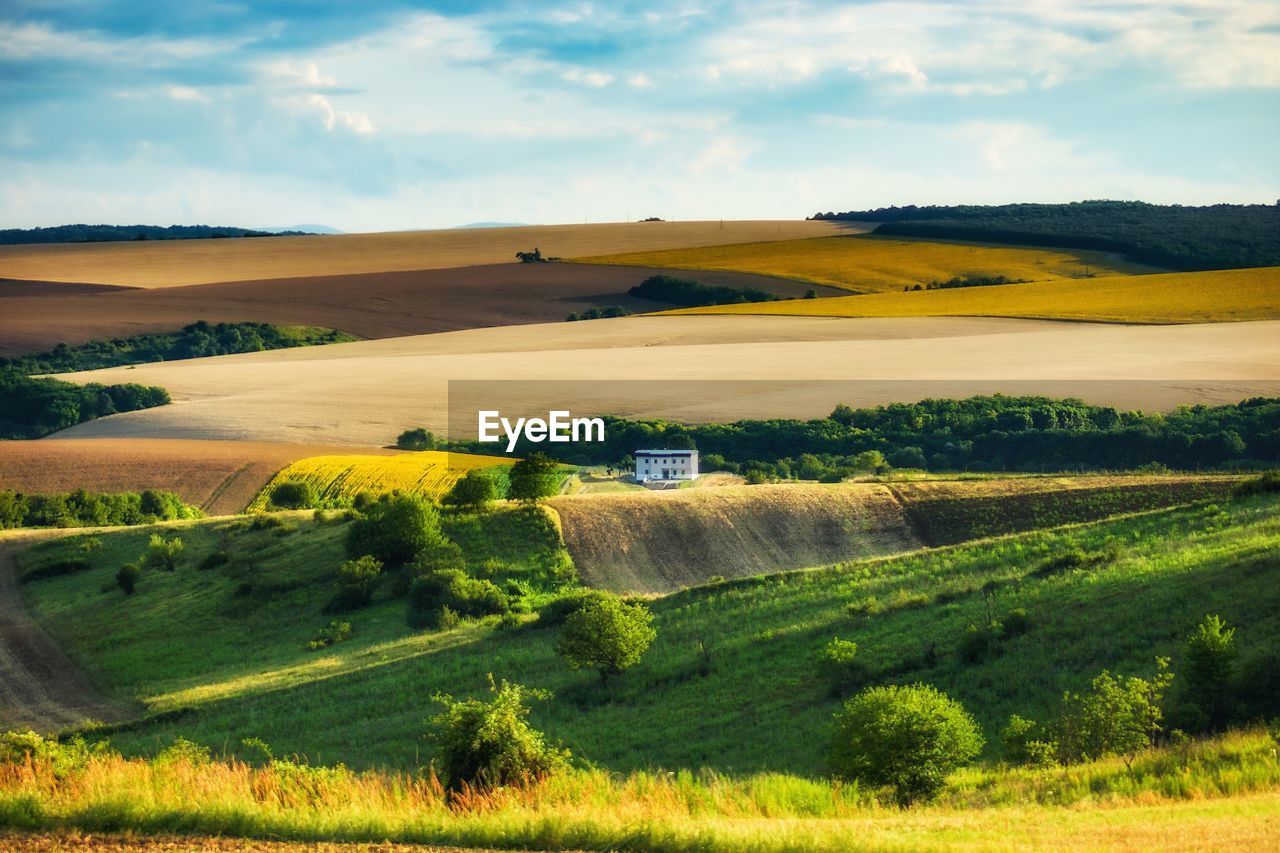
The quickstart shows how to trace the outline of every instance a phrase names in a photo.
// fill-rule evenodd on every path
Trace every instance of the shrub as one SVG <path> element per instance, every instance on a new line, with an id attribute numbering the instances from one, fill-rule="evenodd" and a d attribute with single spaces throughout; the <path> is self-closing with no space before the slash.
<path id="1" fill-rule="evenodd" d="M 992 621 L 983 626 L 975 625 L 970 625 L 962 636 L 958 644 L 957 653 L 961 661 L 967 664 L 976 664 L 998 651 L 1000 642 L 1005 630 L 1003 624 L 997 621 Z"/>
<path id="2" fill-rule="evenodd" d="M 1280 653 L 1269 648 L 1243 656 L 1237 668 L 1230 693 L 1238 700 L 1238 716 L 1243 720 L 1260 720 L 1280 717 Z"/>
<path id="3" fill-rule="evenodd" d="M 983 746 L 983 740 L 975 720 L 960 704 L 928 685 L 911 686 L 888 685 L 869 688 L 846 702 L 835 716 L 836 731 L 830 754 L 830 764 L 836 777 L 874 785 L 893 786 L 898 803 L 903 804 L 934 798 L 944 787 L 947 775 L 976 756 Z"/>
<path id="4" fill-rule="evenodd" d="M 412 428 L 401 433 L 396 440 L 396 448 L 415 451 L 433 450 L 439 446 L 439 442 L 432 433 L 422 428 Z"/>
<path id="5" fill-rule="evenodd" d="M 528 503 L 535 503 L 540 499 L 554 495 L 558 489 L 561 482 L 557 464 L 543 453 L 533 453 L 511 466 L 509 474 L 508 498 Z"/>
<path id="6" fill-rule="evenodd" d="M 1240 483 L 1233 491 L 1234 496 L 1247 496 L 1270 493 L 1280 492 L 1280 469 L 1266 472 L 1260 476 Z"/>
<path id="7" fill-rule="evenodd" d="M 137 583 L 141 575 L 141 571 L 136 564 L 130 563 L 123 566 L 116 574 L 116 582 L 120 589 L 128 596 L 132 596 L 135 592 Z"/>
<path id="8" fill-rule="evenodd" d="M 1089 692 L 1082 695 L 1069 693 L 1064 696 L 1065 712 L 1055 728 L 1058 756 L 1065 763 L 1089 761 L 1109 755 L 1122 755 L 1129 766 L 1138 752 L 1149 747 L 1162 729 L 1163 715 L 1161 705 L 1165 691 L 1172 681 L 1167 658 L 1158 658 L 1156 675 L 1150 679 L 1116 676 L 1105 670 L 1092 680 Z"/>
<path id="9" fill-rule="evenodd" d="M 63 560 L 58 560 L 32 569 L 21 575 L 20 582 L 25 583 L 78 573 L 89 570 L 93 566 L 89 561 L 81 558 L 74 558 Z"/>
<path id="10" fill-rule="evenodd" d="M 1010 763 L 1043 766 L 1053 764 L 1056 760 L 1056 746 L 1051 737 L 1045 732 L 1043 727 L 1033 721 L 1014 714 L 1001 732 L 1001 736 L 1005 757 Z"/>
<path id="11" fill-rule="evenodd" d="M 153 534 L 150 538 L 147 551 L 142 559 L 144 567 L 172 572 L 176 570 L 180 557 L 185 547 L 182 539 L 178 537 L 167 539 L 158 534 Z"/>
<path id="12" fill-rule="evenodd" d="M 497 484 L 491 475 L 479 469 L 472 469 L 465 476 L 456 482 L 444 499 L 444 503 L 466 509 L 479 509 L 489 502 L 498 499 L 499 493 Z"/>
<path id="13" fill-rule="evenodd" d="M 226 564 L 230 561 L 230 555 L 224 550 L 216 550 L 208 554 L 198 565 L 198 569 L 204 571 L 212 570 L 220 567 Z"/>
<path id="14" fill-rule="evenodd" d="M 337 588 L 335 595 L 331 602 L 331 609 L 354 609 L 368 605 L 372 601 L 373 595 L 382 577 L 383 564 L 374 557 L 366 555 L 356 559 L 344 562 L 339 568 L 336 584 Z"/>
<path id="15" fill-rule="evenodd" d="M 272 490 L 269 501 L 271 506 L 283 509 L 302 509 L 314 506 L 317 502 L 317 498 L 314 488 L 310 483 L 298 480 L 290 480 L 277 484 Z"/>
<path id="16" fill-rule="evenodd" d="M 396 494 L 382 498 L 368 507 L 362 516 L 353 521 L 349 529 L 346 546 L 349 556 L 371 555 L 387 566 L 399 566 L 415 558 L 421 551 L 443 539 L 440 529 L 438 512 L 435 505 L 415 495 Z"/>
<path id="17" fill-rule="evenodd" d="M 422 575 L 414 580 L 409 588 L 408 621 L 412 627 L 442 627 L 442 617 L 446 608 L 458 616 L 478 617 L 506 613 L 510 608 L 510 600 L 504 592 L 488 580 L 472 578 L 459 569 L 446 569 Z"/>
<path id="18" fill-rule="evenodd" d="M 552 600 L 540 608 L 538 612 L 538 626 L 543 627 L 557 627 L 563 624 L 568 617 L 580 607 L 587 598 L 608 594 L 599 591 L 587 589 L 576 589 Z"/>
<path id="19" fill-rule="evenodd" d="M 487 701 L 477 699 L 455 700 L 450 695 L 438 695 L 434 698 L 445 707 L 430 722 L 434 739 L 438 744 L 443 773 L 450 789 L 459 790 L 468 785 L 483 788 L 528 784 L 548 776 L 567 765 L 569 753 L 548 743 L 544 735 L 529 725 L 527 699 L 549 699 L 552 694 L 504 682 L 497 688 L 490 677 L 491 698 Z"/>
<path id="20" fill-rule="evenodd" d="M 835 637 L 823 648 L 820 658 L 820 662 L 825 675 L 831 685 L 833 692 L 838 693 L 860 684 L 867 676 L 866 668 L 861 659 L 857 657 L 858 647 L 856 642 Z"/>
<path id="21" fill-rule="evenodd" d="M 600 594 L 586 598 L 565 618 L 556 647 L 557 652 L 567 660 L 572 668 L 596 668 L 605 684 L 610 675 L 616 675 L 636 664 L 656 637 L 651 612 L 642 604 L 628 604 L 611 595 Z"/>
<path id="22" fill-rule="evenodd" d="M 1015 638 L 1029 632 L 1032 625 L 1031 620 L 1026 610 L 1021 608 L 1015 608 L 1005 615 L 1002 623 L 1003 627 L 1001 639 L 1006 640 Z"/>
<path id="23" fill-rule="evenodd" d="M 309 650 L 319 650 L 344 641 L 349 638 L 351 631 L 351 623 L 338 620 L 333 620 L 306 645 Z"/>
<path id="24" fill-rule="evenodd" d="M 1231 692 L 1233 669 L 1237 654 L 1234 638 L 1235 630 L 1229 627 L 1216 615 L 1206 615 L 1187 638 L 1184 648 L 1185 661 L 1182 691 L 1185 700 L 1202 712 L 1206 727 L 1218 731 L 1228 723 L 1234 704 Z"/>

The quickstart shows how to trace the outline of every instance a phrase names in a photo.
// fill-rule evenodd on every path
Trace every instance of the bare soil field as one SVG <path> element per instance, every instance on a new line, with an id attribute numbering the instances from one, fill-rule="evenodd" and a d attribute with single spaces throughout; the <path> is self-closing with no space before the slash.
<path id="1" fill-rule="evenodd" d="M 27 493 L 59 493 L 81 488 L 91 491 L 133 491 L 149 488 L 169 490 L 211 515 L 235 514 L 243 510 L 279 469 L 298 459 L 342 451 L 334 446 L 266 443 L 251 441 L 202 441 L 126 438 L 78 440 L 0 441 L 0 488 Z M 392 454 L 397 451 L 370 448 L 367 453 Z"/>
<path id="2" fill-rule="evenodd" d="M 782 296 L 802 296 L 810 285 L 753 274 L 679 271 L 625 266 L 588 266 L 572 264 L 502 264 L 451 269 L 321 276 L 233 282 L 151 289 L 0 281 L 0 357 L 48 350 L 61 341 L 72 344 L 144 333 L 172 331 L 197 320 L 319 326 L 339 329 L 355 336 L 373 339 L 482 327 L 563 321 L 568 314 L 599 306 L 619 305 L 634 313 L 664 310 L 670 305 L 631 297 L 626 291 L 652 274 L 669 273 L 694 278 L 706 284 L 757 288 Z M 840 293 L 824 286 L 822 296 Z"/>
<path id="3" fill-rule="evenodd" d="M 780 485 L 569 496 L 550 499 L 549 505 L 560 517 L 564 539 L 585 584 L 618 592 L 665 593 L 706 582 L 715 576 L 738 577 L 896 553 L 921 547 L 891 491 L 881 484 L 816 485 Z"/>
<path id="4" fill-rule="evenodd" d="M 89 721 L 111 722 L 128 716 L 130 711 L 99 696 L 89 682 L 43 630 L 27 615 L 16 578 L 14 555 L 37 541 L 68 534 L 60 531 L 0 531 L 0 728 L 7 730 L 34 729 L 48 734 Z"/>
<path id="5" fill-rule="evenodd" d="M 136 287 L 168 287 L 225 281 L 431 269 L 516 262 L 515 252 L 539 248 L 545 256 L 569 257 L 825 236 L 865 230 L 856 224 L 785 220 L 582 224 L 281 237 L 0 246 L 0 278 L 125 285 Z"/>
<path id="6" fill-rule="evenodd" d="M 507 380 L 497 407 L 556 402 L 574 412 L 663 417 L 698 422 L 747 418 L 825 416 L 838 401 L 861 405 L 999 392 L 1074 397 L 1129 409 L 1166 410 L 1181 404 L 1234 402 L 1246 397 L 1274 395 L 1280 387 L 1280 321 L 1171 326 L 1135 326 L 972 318 L 837 318 L 664 316 L 495 328 L 119 368 L 70 375 L 71 381 L 138 382 L 166 387 L 176 401 L 173 405 L 94 420 L 58 434 L 67 437 L 168 437 L 381 446 L 411 425 L 446 431 L 448 380 Z M 555 402 L 533 381 L 568 380 Z M 747 379 L 763 383 L 749 393 L 731 380 Z M 637 388 L 624 380 L 649 380 Z"/>

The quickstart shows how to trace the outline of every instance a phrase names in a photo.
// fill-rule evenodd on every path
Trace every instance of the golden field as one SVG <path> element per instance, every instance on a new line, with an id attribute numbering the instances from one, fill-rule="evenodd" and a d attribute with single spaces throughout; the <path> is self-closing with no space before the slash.
<path id="1" fill-rule="evenodd" d="M 362 492 L 378 496 L 396 491 L 416 494 L 439 500 L 469 471 L 513 464 L 513 459 L 437 451 L 423 451 L 392 456 L 354 455 L 326 455 L 297 460 L 280 471 L 249 506 L 248 512 L 267 510 L 269 497 L 274 486 L 284 481 L 302 481 L 310 484 L 323 503 L 346 504 Z"/>
<path id="2" fill-rule="evenodd" d="M 1159 411 L 1190 403 L 1216 404 L 1275 394 L 1280 374 L 1280 322 L 1149 326 L 986 318 L 862 318 L 667 315 L 502 327 L 106 369 L 64 376 L 72 382 L 135 382 L 165 387 L 175 404 L 101 418 L 72 427 L 45 441 L 95 437 L 169 437 L 383 446 L 407 427 L 420 425 L 439 434 L 448 428 L 450 380 L 508 380 L 494 408 L 516 411 L 548 404 L 536 380 L 593 380 L 564 387 L 557 403 L 579 415 L 599 413 L 701 422 L 750 418 L 826 416 L 838 401 L 863 405 L 1002 392 L 1080 397 L 1096 404 Z M 730 379 L 765 382 L 749 393 Z M 676 380 L 705 380 L 695 394 Z M 664 380 L 630 387 L 624 380 Z"/>
<path id="3" fill-rule="evenodd" d="M 540 248 L 544 255 L 564 257 L 822 236 L 851 230 L 837 223 L 762 220 L 758 221 L 620 223 L 461 229 L 285 237 L 0 246 L 0 278 L 119 285 L 150 288 L 264 279 L 450 268 L 485 264 L 516 263 L 515 252 Z"/>
<path id="4" fill-rule="evenodd" d="M 1130 275 L 1156 272 L 1154 268 L 1128 263 L 1111 254 L 1085 250 L 1016 247 L 884 237 L 859 235 L 664 250 L 577 258 L 576 262 L 746 272 L 803 280 L 863 293 L 901 291 L 903 287 L 950 279 L 954 276 L 1001 275 L 1013 280 L 1040 281 L 1079 278 L 1085 275 Z"/>
<path id="5" fill-rule="evenodd" d="M 1112 277 L 861 296 L 682 309 L 672 313 L 691 314 L 752 314 L 843 317 L 911 317 L 964 316 L 1007 317 L 1121 323 L 1170 324 L 1205 323 L 1280 319 L 1280 266 L 1248 269 Z"/>

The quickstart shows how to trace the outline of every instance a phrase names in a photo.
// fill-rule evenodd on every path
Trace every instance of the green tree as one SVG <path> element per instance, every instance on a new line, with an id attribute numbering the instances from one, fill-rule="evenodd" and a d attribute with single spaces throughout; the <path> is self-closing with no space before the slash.
<path id="1" fill-rule="evenodd" d="M 157 569 L 171 572 L 176 570 L 177 565 L 185 547 L 182 539 L 178 537 L 167 539 L 158 534 L 153 534 L 149 541 L 148 549 L 143 558 L 143 564 L 146 568 Z"/>
<path id="2" fill-rule="evenodd" d="M 397 448 L 406 450 L 419 451 L 432 450 L 439 446 L 438 439 L 430 432 L 423 428 L 412 428 L 401 433 L 398 437 L 396 443 Z"/>
<path id="3" fill-rule="evenodd" d="M 583 599 L 580 605 L 565 618 L 556 647 L 557 652 L 566 659 L 573 668 L 592 668 L 599 672 L 603 684 L 607 684 L 608 676 L 620 674 L 637 663 L 657 636 L 652 626 L 652 613 L 643 604 L 627 604 L 611 594 L 600 592 Z"/>
<path id="4" fill-rule="evenodd" d="M 983 747 L 983 738 L 975 721 L 962 705 L 929 685 L 918 684 L 911 686 L 885 685 L 870 688 L 851 698 L 835 716 L 835 735 L 829 755 L 832 770 L 837 777 L 877 786 L 892 785 L 900 805 L 934 798 L 942 789 L 949 774 L 975 757 Z"/>
<path id="5" fill-rule="evenodd" d="M 528 503 L 535 503 L 540 499 L 554 495 L 558 490 L 561 480 L 557 463 L 543 453 L 533 453 L 515 463 L 510 469 L 508 498 Z"/>
<path id="6" fill-rule="evenodd" d="M 141 575 L 141 571 L 137 565 L 132 563 L 128 563 L 119 570 L 116 575 L 116 581 L 121 590 L 128 596 L 132 596 L 135 592 L 137 583 Z"/>
<path id="7" fill-rule="evenodd" d="M 1162 729 L 1163 714 L 1161 706 L 1164 695 L 1174 676 L 1168 671 L 1168 658 L 1158 658 L 1156 674 L 1150 679 L 1133 676 L 1116 676 L 1105 670 L 1094 678 L 1087 694 L 1064 694 L 1065 713 L 1058 722 L 1056 739 L 1058 756 L 1064 763 L 1088 761 L 1110 755 L 1122 755 L 1129 767 L 1137 753 L 1148 748 Z"/>
<path id="8" fill-rule="evenodd" d="M 335 609 L 353 609 L 368 605 L 382 577 L 383 564 L 374 557 L 366 555 L 343 563 L 339 568 L 336 584 L 337 589 L 332 605 Z"/>
<path id="9" fill-rule="evenodd" d="M 271 490 L 270 501 L 271 505 L 285 509 L 302 509 L 316 505 L 317 497 L 313 487 L 309 482 L 298 480 L 289 480 L 278 484 Z"/>
<path id="10" fill-rule="evenodd" d="M 1229 628 L 1218 615 L 1206 615 L 1187 638 L 1185 645 L 1185 663 L 1183 687 L 1186 700 L 1200 710 L 1208 727 L 1215 730 L 1226 727 L 1233 709 L 1232 684 L 1233 672 L 1238 652 L 1234 637 L 1235 629 Z"/>
<path id="11" fill-rule="evenodd" d="M 439 513 L 434 504 L 416 495 L 396 494 L 381 498 L 367 507 L 362 515 L 351 523 L 346 543 L 349 557 L 370 555 L 388 566 L 399 566 L 415 558 L 422 550 L 443 540 L 439 524 Z"/>
<path id="12" fill-rule="evenodd" d="M 459 701 L 440 693 L 434 698 L 444 706 L 442 711 L 430 720 L 433 738 L 439 746 L 439 755 L 447 784 L 454 791 L 468 785 L 483 788 L 526 784 L 549 776 L 567 764 L 569 753 L 549 743 L 544 735 L 529 725 L 527 699 L 550 699 L 550 693 L 503 681 L 500 687 L 495 686 L 490 675 L 491 698 L 487 701 L 473 698 Z"/>
<path id="13" fill-rule="evenodd" d="M 492 476 L 485 471 L 476 469 L 467 472 L 465 476 L 456 482 L 444 499 L 444 503 L 466 509 L 479 509 L 499 497 L 497 484 Z"/>

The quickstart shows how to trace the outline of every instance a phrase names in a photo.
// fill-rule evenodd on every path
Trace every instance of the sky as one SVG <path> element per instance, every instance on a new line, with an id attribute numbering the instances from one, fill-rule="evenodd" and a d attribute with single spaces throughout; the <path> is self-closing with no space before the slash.
<path id="1" fill-rule="evenodd" d="M 448 227 L 477 222 L 553 223 L 637 219 L 799 218 L 816 212 L 909 204 L 1056 202 L 1093 198 L 1139 199 L 1162 203 L 1275 203 L 1280 190 L 1280 2 L 1103 0 L 994 2 L 724 2 L 692 0 L 599 3 L 499 2 L 136 0 L 125 2 L 0 0 L 0 227 L 34 227 L 76 222 L 277 226 L 318 223 L 350 231 Z"/>

